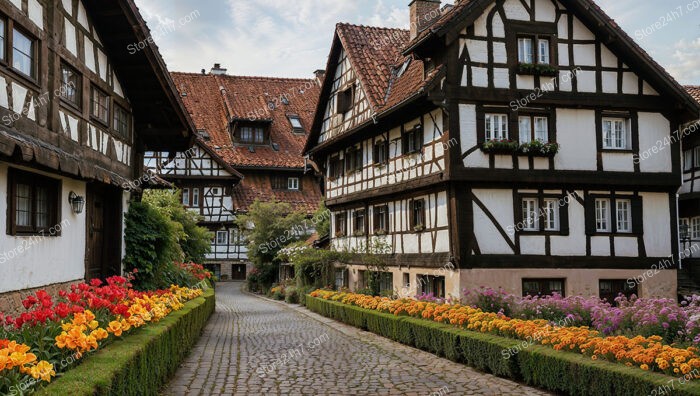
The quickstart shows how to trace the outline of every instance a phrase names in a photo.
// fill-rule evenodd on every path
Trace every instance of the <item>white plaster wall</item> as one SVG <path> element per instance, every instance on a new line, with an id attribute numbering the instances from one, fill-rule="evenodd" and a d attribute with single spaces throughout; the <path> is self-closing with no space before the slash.
<path id="1" fill-rule="evenodd" d="M 530 16 L 528 12 L 519 0 L 506 0 L 503 5 L 503 7 L 507 19 L 525 21 L 530 21 Z"/>
<path id="2" fill-rule="evenodd" d="M 474 216 L 474 231 L 482 254 L 513 254 L 512 250 L 489 218 L 488 218 L 478 205 L 473 204 Z M 514 227 L 513 198 L 512 190 L 474 189 L 473 194 L 484 204 L 504 230 L 508 230 L 510 225 Z M 509 238 L 512 242 L 513 236 L 508 235 Z"/>
<path id="3" fill-rule="evenodd" d="M 596 129 L 595 120 L 595 112 L 591 110 L 561 109 L 557 109 L 557 140 L 561 146 L 560 152 L 555 157 L 555 168 L 558 170 L 597 170 L 596 159 L 597 151 L 595 133 Z"/>
<path id="4" fill-rule="evenodd" d="M 662 193 L 639 193 L 643 200 L 644 238 L 646 252 L 649 257 L 668 257 L 672 252 L 671 233 L 677 231 L 671 229 L 671 218 L 669 200 L 668 194 Z"/>
<path id="5" fill-rule="evenodd" d="M 464 153 L 473 147 L 477 145 L 476 122 L 476 110 L 475 105 L 469 104 L 459 104 L 459 113 L 461 148 L 461 152 Z M 488 156 L 479 150 L 476 150 L 464 159 L 464 167 L 489 167 Z"/>
<path id="6" fill-rule="evenodd" d="M 568 206 L 569 222 L 569 236 L 551 236 L 551 254 L 554 256 L 586 256 L 585 213 L 585 208 L 575 199 L 570 197 Z M 579 196 L 583 196 L 583 191 L 576 191 Z"/>
<path id="7" fill-rule="evenodd" d="M 664 139 L 668 139 L 672 133 L 670 123 L 662 114 L 654 113 L 639 113 L 639 135 L 640 157 L 640 170 L 643 172 L 672 172 L 672 147 L 668 145 L 664 144 Z M 657 144 L 659 140 L 663 144 Z"/>
<path id="8" fill-rule="evenodd" d="M 522 236 L 520 240 L 521 255 L 545 255 L 545 236 Z"/>
<path id="9" fill-rule="evenodd" d="M 554 5 L 551 0 L 535 0 L 535 19 L 540 22 L 547 22 L 552 23 L 556 21 L 556 9 Z"/>
<path id="10" fill-rule="evenodd" d="M 639 257 L 638 248 L 638 243 L 636 237 L 614 237 L 615 249 L 615 255 L 625 257 Z"/>
<path id="11" fill-rule="evenodd" d="M 0 259 L 2 270 L 5 275 L 0 278 L 0 293 L 44 286 L 52 284 L 72 281 L 82 279 L 85 271 L 86 217 L 85 211 L 78 215 L 74 214 L 68 202 L 68 193 L 72 191 L 81 196 L 85 196 L 86 190 L 86 184 L 81 181 L 62 177 L 62 190 L 60 196 L 60 201 L 63 225 L 60 237 L 47 237 L 26 249 L 30 241 L 29 237 L 8 236 L 4 230 L 0 235 Z M 7 224 L 7 182 L 8 164 L 3 162 L 0 166 L 0 224 Z M 48 176 L 52 175 L 32 170 L 30 171 Z"/>
<path id="12" fill-rule="evenodd" d="M 627 153 L 616 153 L 607 152 L 603 153 L 602 152 L 603 168 L 606 171 L 634 172 L 634 159 L 633 154 Z"/>

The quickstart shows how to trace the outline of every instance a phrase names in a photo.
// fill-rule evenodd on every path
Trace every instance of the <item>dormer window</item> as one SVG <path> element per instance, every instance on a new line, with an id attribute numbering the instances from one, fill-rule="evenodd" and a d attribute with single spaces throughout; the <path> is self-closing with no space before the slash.
<path id="1" fill-rule="evenodd" d="M 531 64 L 535 63 L 540 64 L 549 65 L 551 57 L 550 46 L 550 39 L 546 36 L 535 36 L 533 37 L 522 37 L 518 38 L 518 60 L 520 63 Z"/>
<path id="2" fill-rule="evenodd" d="M 242 126 L 238 128 L 237 137 L 237 141 L 241 144 L 249 144 L 260 145 L 265 143 L 265 128 L 262 126 Z"/>
<path id="3" fill-rule="evenodd" d="M 201 129 L 197 131 L 198 134 L 202 139 L 206 141 L 210 141 L 211 139 L 210 135 L 209 134 L 205 129 Z"/>
<path id="4" fill-rule="evenodd" d="M 301 134 L 305 133 L 300 117 L 295 115 L 291 115 L 289 116 L 288 117 L 289 121 L 293 129 L 293 132 Z"/>
<path id="5" fill-rule="evenodd" d="M 354 84 L 342 90 L 337 93 L 336 104 L 336 112 L 339 114 L 344 114 L 351 110 L 354 105 Z"/>

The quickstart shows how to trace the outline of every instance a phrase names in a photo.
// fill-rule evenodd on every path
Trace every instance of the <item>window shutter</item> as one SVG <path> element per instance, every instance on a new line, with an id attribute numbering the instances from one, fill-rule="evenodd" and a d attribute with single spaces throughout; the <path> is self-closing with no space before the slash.
<path id="1" fill-rule="evenodd" d="M 644 233 L 643 222 L 643 199 L 640 197 L 636 197 L 631 200 L 632 224 L 632 230 L 634 234 L 642 235 Z"/>
<path id="2" fill-rule="evenodd" d="M 569 203 L 562 199 L 563 205 L 559 206 L 559 217 L 560 235 L 569 235 Z"/>
<path id="3" fill-rule="evenodd" d="M 406 133 L 405 132 L 402 136 L 402 154 L 407 154 L 409 149 L 409 144 L 408 146 L 410 134 Z"/>
<path id="4" fill-rule="evenodd" d="M 373 162 L 374 163 L 376 164 L 380 162 L 379 159 L 379 144 L 382 144 L 380 143 L 375 143 L 373 147 L 373 152 L 372 156 Z"/>
<path id="5" fill-rule="evenodd" d="M 412 229 L 416 226 L 415 221 L 415 207 L 416 201 L 412 199 L 409 203 L 409 227 Z"/>
<path id="6" fill-rule="evenodd" d="M 585 201 L 585 215 L 586 235 L 593 235 L 596 231 L 596 227 L 595 204 L 595 199 L 590 196 L 586 196 Z"/>
<path id="7" fill-rule="evenodd" d="M 385 227 L 385 231 L 388 233 L 390 229 L 389 220 L 389 214 L 388 205 L 385 206 L 384 216 L 385 222 L 384 220 Z"/>

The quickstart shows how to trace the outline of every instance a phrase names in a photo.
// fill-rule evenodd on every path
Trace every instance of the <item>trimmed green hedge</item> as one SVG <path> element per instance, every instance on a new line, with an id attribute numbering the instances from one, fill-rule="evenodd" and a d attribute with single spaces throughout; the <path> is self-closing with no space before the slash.
<path id="1" fill-rule="evenodd" d="M 558 351 L 542 345 L 529 345 L 522 349 L 523 341 L 465 330 L 439 323 L 406 316 L 396 316 L 340 303 L 306 296 L 306 305 L 308 309 L 327 317 L 364 329 L 407 345 L 412 346 L 495 375 L 563 394 L 574 395 L 601 395 L 627 396 L 650 395 L 700 395 L 700 383 L 667 376 L 657 373 L 645 372 L 637 368 L 600 360 L 594 361 L 588 357 L 573 353 Z M 518 349 L 520 353 L 509 353 Z"/>
<path id="2" fill-rule="evenodd" d="M 210 288 L 200 297 L 186 303 L 183 309 L 172 313 L 157 323 L 150 324 L 85 358 L 83 362 L 46 387 L 37 392 L 38 395 L 71 395 L 75 396 L 102 395 L 157 395 L 160 389 L 175 372 L 194 344 L 199 338 L 204 327 L 215 308 L 215 290 Z"/>

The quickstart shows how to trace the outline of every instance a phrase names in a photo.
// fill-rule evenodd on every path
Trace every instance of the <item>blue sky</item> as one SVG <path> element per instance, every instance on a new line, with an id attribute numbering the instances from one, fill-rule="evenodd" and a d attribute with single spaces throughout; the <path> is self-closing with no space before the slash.
<path id="1" fill-rule="evenodd" d="M 199 72 L 203 67 L 208 70 L 216 62 L 228 68 L 230 74 L 245 75 L 265 75 L 287 77 L 310 77 L 314 69 L 325 68 L 335 24 L 339 22 L 391 27 L 408 27 L 408 0 L 208 0 L 136 0 L 171 71 Z M 628 33 L 681 83 L 700 85 L 700 0 L 598 0 L 598 4 L 622 26 Z M 665 21 L 665 26 L 654 27 L 655 23 Z"/>

